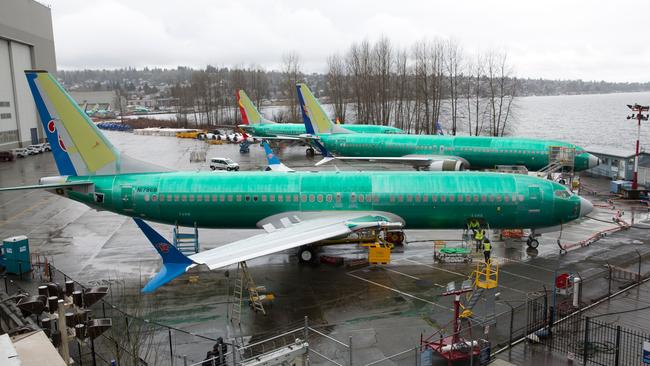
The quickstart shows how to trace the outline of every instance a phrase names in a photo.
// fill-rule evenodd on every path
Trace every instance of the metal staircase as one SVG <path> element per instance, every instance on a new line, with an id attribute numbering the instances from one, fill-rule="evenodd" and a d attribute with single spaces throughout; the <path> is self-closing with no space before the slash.
<path id="1" fill-rule="evenodd" d="M 255 283 L 248 269 L 246 262 L 239 262 L 238 267 L 238 274 L 233 292 L 233 296 L 235 300 L 231 305 L 230 318 L 231 322 L 234 324 L 240 325 L 241 321 L 242 305 L 244 301 L 244 289 L 248 290 L 248 298 L 251 308 L 256 312 L 260 312 L 266 316 L 266 312 L 262 302 L 262 297 L 259 293 L 260 289 Z"/>
<path id="2" fill-rule="evenodd" d="M 538 176 L 543 177 L 550 177 L 551 174 L 560 172 L 561 173 L 566 174 L 572 177 L 574 172 L 575 160 L 575 155 L 576 151 L 575 148 L 571 148 L 562 146 L 550 146 L 548 153 L 548 164 L 537 172 Z"/>
<path id="3" fill-rule="evenodd" d="M 498 280 L 499 266 L 497 261 L 490 261 L 486 263 L 481 261 L 477 265 L 477 269 L 469 276 L 472 283 L 473 291 L 463 306 L 463 310 L 459 318 L 466 319 L 472 318 L 480 321 L 484 323 L 489 323 L 494 321 L 495 317 L 495 311 L 494 294 L 495 290 L 498 286 Z M 485 308 L 485 317 L 481 318 L 477 317 L 474 310 L 482 297 L 486 299 Z"/>
<path id="4" fill-rule="evenodd" d="M 195 254 L 199 252 L 199 240 L 198 229 L 195 223 L 194 231 L 190 233 L 181 233 L 179 225 L 173 228 L 173 244 L 182 254 L 188 255 Z"/>
<path id="5" fill-rule="evenodd" d="M 471 296 L 465 305 L 465 309 L 473 309 L 476 304 L 477 304 L 485 289 L 481 288 L 475 288 L 472 292 Z"/>

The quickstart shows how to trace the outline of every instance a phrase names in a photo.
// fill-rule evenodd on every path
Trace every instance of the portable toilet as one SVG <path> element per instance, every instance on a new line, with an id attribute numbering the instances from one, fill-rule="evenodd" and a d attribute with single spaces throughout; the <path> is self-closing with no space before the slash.
<path id="1" fill-rule="evenodd" d="M 31 266 L 28 239 L 25 235 L 8 238 L 3 240 L 2 251 L 2 255 L 4 258 L 6 273 L 17 274 L 27 273 L 31 271 Z"/>

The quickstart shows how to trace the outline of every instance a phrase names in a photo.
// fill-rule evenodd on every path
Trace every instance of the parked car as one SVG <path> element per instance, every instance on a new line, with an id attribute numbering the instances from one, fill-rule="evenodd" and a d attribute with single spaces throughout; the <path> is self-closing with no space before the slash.
<path id="1" fill-rule="evenodd" d="M 29 145 L 27 148 L 29 154 L 32 155 L 39 154 L 46 151 L 45 143 L 40 143 L 42 144 L 37 144 Z"/>
<path id="2" fill-rule="evenodd" d="M 17 158 L 21 158 L 25 157 L 29 155 L 28 149 L 26 148 L 16 148 L 11 150 L 11 151 Z"/>
<path id="3" fill-rule="evenodd" d="M 11 161 L 15 160 L 15 156 L 13 152 L 11 151 L 0 151 L 0 161 Z"/>
<path id="4" fill-rule="evenodd" d="M 211 158 L 210 163 L 210 168 L 213 170 L 224 170 L 231 171 L 233 170 L 238 171 L 239 169 L 239 164 L 228 158 Z"/>
<path id="5" fill-rule="evenodd" d="M 44 151 L 51 151 L 51 146 L 49 142 L 45 143 L 44 144 Z"/>

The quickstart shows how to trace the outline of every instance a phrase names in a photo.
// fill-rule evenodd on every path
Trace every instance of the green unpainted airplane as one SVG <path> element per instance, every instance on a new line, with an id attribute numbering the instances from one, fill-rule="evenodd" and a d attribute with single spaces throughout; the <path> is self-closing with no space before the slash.
<path id="1" fill-rule="evenodd" d="M 300 248 L 300 258 L 308 259 L 314 254 L 309 245 L 327 239 L 343 237 L 355 232 L 371 229 L 463 229 L 470 218 L 480 219 L 494 228 L 552 228 L 576 219 L 592 210 L 591 203 L 554 182 L 524 175 L 466 172 L 299 172 L 284 171 L 254 172 L 184 172 L 172 171 L 133 159 L 117 151 L 51 75 L 44 71 L 26 71 L 26 77 L 61 176 L 41 178 L 39 185 L 5 188 L 0 191 L 40 188 L 98 209 L 132 217 L 147 236 L 163 259 L 163 268 L 142 290 L 151 292 L 197 264 L 214 269 L 292 248 Z M 172 225 L 195 226 L 202 228 L 262 228 L 264 233 L 186 257 L 148 226 L 143 219 Z M 277 164 L 272 153 L 267 150 L 270 165 Z"/>
<path id="2" fill-rule="evenodd" d="M 524 166 L 531 171 L 537 171 L 549 165 L 549 154 L 553 149 L 562 155 L 574 151 L 574 170 L 579 171 L 594 167 L 600 163 L 598 158 L 588 153 L 582 148 L 576 145 L 560 141 L 509 137 L 453 136 L 429 135 L 412 135 L 358 134 L 331 121 L 307 86 L 301 83 L 296 85 L 307 133 L 301 137 L 319 149 L 324 157 L 316 166 L 333 160 L 353 160 L 402 163 L 412 165 L 419 169 L 441 171 L 470 169 L 494 169 L 497 165 Z"/>
<path id="3" fill-rule="evenodd" d="M 306 134 L 304 123 L 277 123 L 264 118 L 247 95 L 244 90 L 237 90 L 236 93 L 237 100 L 243 124 L 237 126 L 254 137 L 271 139 L 276 138 L 283 140 L 300 140 L 297 136 Z M 359 133 L 398 134 L 404 134 L 403 130 L 390 126 L 374 125 L 344 124 L 342 126 L 351 131 Z M 314 150 L 310 147 L 307 152 L 308 156 L 314 156 Z"/>

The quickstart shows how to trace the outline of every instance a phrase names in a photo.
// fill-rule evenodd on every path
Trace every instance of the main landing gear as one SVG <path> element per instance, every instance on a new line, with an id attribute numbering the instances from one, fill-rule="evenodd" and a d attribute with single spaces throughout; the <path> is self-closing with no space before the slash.
<path id="1" fill-rule="evenodd" d="M 404 246 L 405 236 L 404 232 L 400 230 L 401 231 L 390 231 L 386 232 L 385 237 L 386 241 L 391 244 L 395 246 Z"/>
<path id="2" fill-rule="evenodd" d="M 309 246 L 303 246 L 301 247 L 300 247 L 298 252 L 298 256 L 300 263 L 307 264 L 311 264 L 315 262 L 316 258 L 316 254 L 315 249 Z"/>
<path id="3" fill-rule="evenodd" d="M 306 150 L 306 156 L 311 158 L 315 156 L 315 151 L 312 147 L 308 147 Z"/>

